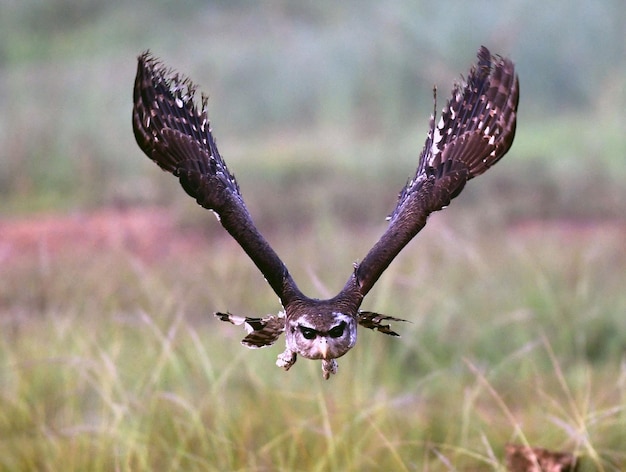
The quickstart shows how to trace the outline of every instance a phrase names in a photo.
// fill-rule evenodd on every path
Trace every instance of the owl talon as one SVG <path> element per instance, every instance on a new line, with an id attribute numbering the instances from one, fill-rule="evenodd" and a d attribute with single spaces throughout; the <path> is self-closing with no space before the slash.
<path id="1" fill-rule="evenodd" d="M 284 352 L 278 355 L 276 363 L 277 366 L 284 368 L 285 371 L 288 371 L 295 363 L 297 359 L 296 353 L 288 348 Z"/>
<path id="2" fill-rule="evenodd" d="M 322 361 L 322 366 L 323 376 L 325 380 L 328 380 L 331 374 L 335 374 L 337 373 L 338 365 L 335 359 L 325 359 L 323 360 Z"/>

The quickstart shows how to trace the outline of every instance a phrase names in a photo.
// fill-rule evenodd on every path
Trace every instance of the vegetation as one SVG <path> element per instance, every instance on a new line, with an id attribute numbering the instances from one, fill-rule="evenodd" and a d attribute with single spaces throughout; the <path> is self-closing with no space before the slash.
<path id="1" fill-rule="evenodd" d="M 626 373 L 623 357 L 626 340 L 623 232 L 570 232 L 560 229 L 548 235 L 528 229 L 483 231 L 454 221 L 455 211 L 450 218 L 435 217 L 429 230 L 395 262 L 368 300 L 365 307 L 407 317 L 413 322 L 398 326 L 403 336 L 399 339 L 362 331 L 360 344 L 341 360 L 339 373 L 328 381 L 322 380 L 319 362 L 300 360 L 287 374 L 273 365 L 281 346 L 256 351 L 244 349 L 238 342 L 244 331 L 211 317 L 211 308 L 254 314 L 277 310 L 273 295 L 247 261 L 228 240 L 216 235 L 193 251 L 168 252 L 156 259 L 137 256 L 132 247 L 21 258 L 3 282 L 3 324 L 0 344 L 2 387 L 0 418 L 2 470 L 435 470 L 462 469 L 501 470 L 504 444 L 514 442 L 574 451 L 583 456 L 588 470 L 619 470 L 624 468 Z M 350 264 L 376 235 L 368 231 L 352 250 L 355 231 L 328 229 L 279 239 L 278 244 L 309 292 L 315 292 L 305 271 L 332 279 L 331 291 L 349 272 Z"/>
<path id="2" fill-rule="evenodd" d="M 15 2 L 1 1 L 0 82 L 3 88 L 0 139 L 4 156 L 0 163 L 0 211 L 17 212 L 165 200 L 156 171 L 143 159 L 129 131 L 131 86 L 139 53 L 148 48 L 173 67 L 188 74 L 210 97 L 210 112 L 223 154 L 242 181 L 255 180 L 259 173 L 275 175 L 290 169 L 345 171 L 352 179 L 360 177 L 353 170 L 360 167 L 365 177 L 384 176 L 406 179 L 421 147 L 433 101 L 430 92 L 434 83 L 439 87 L 439 102 L 445 100 L 454 80 L 469 67 L 480 43 L 515 59 L 520 74 L 522 96 L 518 137 L 508 171 L 522 167 L 553 187 L 556 196 L 572 187 L 568 178 L 588 178 L 590 172 L 611 200 L 615 215 L 624 215 L 623 165 L 626 56 L 622 27 L 626 20 L 621 1 L 579 2 L 576 8 L 567 0 L 555 0 L 549 10 L 539 2 L 512 1 L 507 8 L 494 8 L 490 2 L 460 4 L 453 0 L 436 3 L 395 0 L 381 5 L 377 1 L 311 2 L 271 1 L 268 5 L 244 2 L 104 2 L 93 0 L 62 0 Z"/>
<path id="3" fill-rule="evenodd" d="M 582 470 L 626 470 L 626 317 L 625 185 L 626 65 L 622 27 L 626 20 L 621 2 L 552 2 L 553 10 L 535 2 L 510 2 L 505 10 L 489 2 L 386 2 L 263 2 L 109 2 L 64 0 L 17 2 L 1 1 L 0 84 L 0 212 L 0 470 L 241 470 L 317 471 L 372 470 L 504 470 L 503 449 L 510 442 L 575 452 L 582 457 Z M 338 376 L 323 382 L 319 363 L 301 360 L 287 374 L 273 365 L 281 346 L 251 352 L 238 344 L 244 332 L 211 317 L 212 310 L 258 315 L 278 311 L 277 300 L 250 262 L 210 217 L 183 194 L 174 179 L 160 172 L 135 147 L 130 126 L 131 87 L 137 53 L 149 48 L 173 67 L 189 74 L 210 97 L 210 110 L 222 154 L 238 177 L 252 214 L 308 295 L 331 295 L 347 278 L 353 261 L 362 257 L 382 231 L 396 193 L 414 169 L 432 105 L 430 88 L 438 84 L 440 108 L 454 78 L 467 68 L 481 43 L 515 59 L 520 74 L 522 98 L 517 139 L 509 155 L 430 223 L 385 274 L 363 307 L 411 320 L 399 326 L 400 340 L 361 331 L 359 345 L 340 361 Z M 41 220 L 40 213 L 90 212 L 114 206 L 122 213 L 146 205 L 172 208 L 177 217 L 172 231 L 146 224 L 140 232 L 155 234 L 147 248 L 128 235 L 86 241 L 84 231 L 67 232 L 53 245 L 54 232 L 40 231 L 35 241 L 8 237 L 15 222 Z"/>

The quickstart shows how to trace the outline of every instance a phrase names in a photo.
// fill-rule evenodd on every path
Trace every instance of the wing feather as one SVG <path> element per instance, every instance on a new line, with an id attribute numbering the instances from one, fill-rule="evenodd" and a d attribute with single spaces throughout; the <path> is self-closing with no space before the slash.
<path id="1" fill-rule="evenodd" d="M 385 324 L 384 321 L 408 322 L 408 320 L 393 317 L 388 315 L 384 315 L 372 312 L 358 310 L 358 324 L 369 329 L 376 330 L 384 334 L 392 336 L 399 337 L 400 335 L 396 332 L 392 330 L 390 324 Z"/>
<path id="2" fill-rule="evenodd" d="M 467 181 L 483 173 L 505 155 L 514 141 L 519 94 L 519 86 L 513 63 L 508 59 L 492 55 L 484 46 L 479 49 L 477 64 L 471 68 L 469 75 L 464 84 L 455 86 L 437 124 L 435 111 L 431 117 L 429 133 L 420 156 L 417 171 L 400 193 L 396 207 L 389 217 L 389 227 L 355 270 L 344 290 L 351 290 L 355 287 L 359 294 L 364 297 L 391 262 L 408 242 L 424 227 L 430 214 L 443 208 L 462 191 Z"/>
<path id="3" fill-rule="evenodd" d="M 222 321 L 229 322 L 235 325 L 243 325 L 248 334 L 242 339 L 241 343 L 245 346 L 254 349 L 269 346 L 275 343 L 285 329 L 285 316 L 282 312 L 277 315 L 269 315 L 263 318 L 251 317 L 245 317 L 229 314 L 231 313 L 218 313 L 214 314 Z"/>
<path id="4" fill-rule="evenodd" d="M 139 57 L 133 97 L 134 101 L 132 122 L 135 138 L 142 151 L 162 168 L 178 177 L 183 189 L 202 206 L 215 212 L 224 228 L 231 234 L 257 266 L 285 306 L 299 292 L 286 267 L 255 226 L 245 204 L 235 177 L 228 169 L 218 150 L 210 128 L 207 111 L 207 99 L 203 94 L 200 109 L 196 105 L 194 99 L 195 87 L 191 81 L 164 67 L 148 51 Z"/>

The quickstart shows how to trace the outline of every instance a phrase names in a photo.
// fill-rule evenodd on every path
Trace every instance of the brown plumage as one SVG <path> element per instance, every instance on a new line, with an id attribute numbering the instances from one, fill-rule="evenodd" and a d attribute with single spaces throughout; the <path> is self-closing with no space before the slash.
<path id="1" fill-rule="evenodd" d="M 400 319 L 359 310 L 362 300 L 403 247 L 424 227 L 429 214 L 445 207 L 461 192 L 466 182 L 490 168 L 508 151 L 514 139 L 519 90 L 513 63 L 507 59 L 492 56 L 486 47 L 481 47 L 478 53 L 478 63 L 471 69 L 465 85 L 456 85 L 437 125 L 434 112 L 416 173 L 401 192 L 395 209 L 389 217 L 389 227 L 360 263 L 356 264 L 344 288 L 333 298 L 325 300 L 307 298 L 298 288 L 282 261 L 255 227 L 243 200 L 238 184 L 220 155 L 211 131 L 207 113 L 207 99 L 203 94 L 200 107 L 194 102 L 195 87 L 189 80 L 166 68 L 148 52 L 140 55 L 134 89 L 133 128 L 139 148 L 163 169 L 177 176 L 184 190 L 202 206 L 215 212 L 223 226 L 241 246 L 259 269 L 281 301 L 285 312 L 263 318 L 249 318 L 220 313 L 215 314 L 222 320 L 245 325 L 249 333 L 242 343 L 249 347 L 262 347 L 273 343 L 285 331 L 287 347 L 276 363 L 287 370 L 295 363 L 297 354 L 310 359 L 321 359 L 324 378 L 337 371 L 336 360 L 356 344 L 357 324 L 391 335 L 397 335 L 386 322 Z"/>

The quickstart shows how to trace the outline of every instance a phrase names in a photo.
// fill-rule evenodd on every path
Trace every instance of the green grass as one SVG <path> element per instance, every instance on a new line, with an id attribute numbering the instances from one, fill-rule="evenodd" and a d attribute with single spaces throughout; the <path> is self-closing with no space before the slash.
<path id="1" fill-rule="evenodd" d="M 575 451 L 584 458 L 585 470 L 618 470 L 626 467 L 623 445 L 626 440 L 626 372 L 623 355 L 626 344 L 626 307 L 623 238 L 599 231 L 589 236 L 563 232 L 545 234 L 459 224 L 452 208 L 446 218 L 439 215 L 387 272 L 364 306 L 412 320 L 398 327 L 404 335 L 399 340 L 361 331 L 359 344 L 341 360 L 338 375 L 324 382 L 319 363 L 301 360 L 287 374 L 273 365 L 281 346 L 255 351 L 240 346 L 240 328 L 218 322 L 209 313 L 217 309 L 256 315 L 277 310 L 275 297 L 240 251 L 219 233 L 210 235 L 196 253 L 166 252 L 157 260 L 145 260 L 130 249 L 27 254 L 2 275 L 0 357 L 0 469 L 5 470 L 281 470 L 285 471 L 408 470 L 503 470 L 503 446 L 508 442 L 527 442 L 536 446 Z M 315 294 L 314 275 L 335 290 L 348 275 L 351 261 L 361 256 L 378 233 L 340 225 L 296 236 L 269 234 L 307 292 Z"/>

